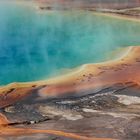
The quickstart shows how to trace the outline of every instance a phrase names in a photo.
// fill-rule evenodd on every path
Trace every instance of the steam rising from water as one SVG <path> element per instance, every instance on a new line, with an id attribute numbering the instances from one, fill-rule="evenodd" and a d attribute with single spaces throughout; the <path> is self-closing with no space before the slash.
<path id="1" fill-rule="evenodd" d="M 115 19 L 108 17 L 104 17 L 99 15 L 95 15 L 91 12 L 85 11 L 45 11 L 41 13 L 37 11 L 32 7 L 28 7 L 27 5 L 22 5 L 14 3 L 1 3 L 0 6 L 0 84 L 6 84 L 11 82 L 20 81 L 30 81 L 34 80 L 45 79 L 50 76 L 57 74 L 60 69 L 66 69 L 72 68 L 78 66 L 82 64 L 89 63 L 99 62 L 111 59 L 110 53 L 115 50 L 119 47 L 123 47 L 133 45 L 140 45 L 140 24 L 138 23 L 131 22 Z"/>

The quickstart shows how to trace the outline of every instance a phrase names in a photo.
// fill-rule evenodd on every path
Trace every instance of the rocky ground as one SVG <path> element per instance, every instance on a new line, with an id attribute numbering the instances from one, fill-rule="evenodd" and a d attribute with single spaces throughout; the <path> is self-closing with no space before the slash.
<path id="1" fill-rule="evenodd" d="M 112 9 L 116 9 L 120 10 L 118 9 L 134 8 L 140 6 L 140 1 L 138 0 L 122 0 L 124 1 L 120 0 L 34 0 L 37 2 L 41 5 L 45 7 L 46 5 L 49 6 L 54 7 L 69 8 L 67 7 L 74 8 L 95 8 Z"/>
<path id="2" fill-rule="evenodd" d="M 33 98 L 29 97 L 25 100 L 23 100 L 5 108 L 1 109 L 1 113 L 3 114 L 10 120 L 11 126 L 22 128 L 46 129 L 57 130 L 66 132 L 75 133 L 79 135 L 83 135 L 89 137 L 106 138 L 110 138 L 124 140 L 140 140 L 140 87 L 136 84 L 132 82 L 129 82 L 124 84 L 120 83 L 116 84 L 109 87 L 104 88 L 97 92 L 87 95 L 79 97 L 58 98 L 46 99 L 48 100 L 35 101 L 35 97 Z M 21 140 L 29 139 L 34 138 L 32 139 L 42 140 L 47 138 L 47 140 L 66 140 L 72 138 L 45 134 L 36 134 L 26 135 L 26 132 L 25 135 L 14 136 L 6 136 L 6 140 L 14 140 L 15 138 Z"/>
<path id="3" fill-rule="evenodd" d="M 122 16 L 132 17 L 135 18 L 140 17 L 140 1 L 134 1 L 128 0 L 130 1 L 125 1 L 121 2 L 117 0 L 112 2 L 108 0 L 104 1 L 93 0 L 89 1 L 78 0 L 72 1 L 68 0 L 64 1 L 60 0 L 54 2 L 49 0 L 47 1 L 38 1 L 38 2 L 37 6 L 39 10 L 43 11 L 48 10 L 55 10 L 53 9 L 62 10 L 71 10 L 69 9 L 76 10 L 86 10 L 96 12 L 114 14 Z"/>

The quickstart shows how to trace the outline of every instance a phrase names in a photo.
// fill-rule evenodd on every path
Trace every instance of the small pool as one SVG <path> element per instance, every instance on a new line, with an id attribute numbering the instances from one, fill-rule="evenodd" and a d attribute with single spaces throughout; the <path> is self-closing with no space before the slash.
<path id="1" fill-rule="evenodd" d="M 98 15 L 92 12 L 84 11 L 49 11 L 41 12 L 37 11 L 34 7 L 21 4 L 17 4 L 14 2 L 9 4 L 8 2 L 1 2 L 0 5 L 0 85 L 7 84 L 13 82 L 22 82 L 46 79 L 57 74 L 64 69 L 68 69 L 79 66 L 86 63 L 93 63 L 105 61 L 113 58 L 111 54 L 119 48 L 134 45 L 140 45 L 140 23 L 131 21 L 123 20 L 106 16 Z"/>

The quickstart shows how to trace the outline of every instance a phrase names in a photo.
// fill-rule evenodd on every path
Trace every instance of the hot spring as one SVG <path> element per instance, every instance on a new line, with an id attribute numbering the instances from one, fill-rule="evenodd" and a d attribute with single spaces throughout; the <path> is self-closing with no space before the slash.
<path id="1" fill-rule="evenodd" d="M 46 11 L 40 12 L 33 7 L 21 4 L 11 3 L 5 2 L 7 3 L 1 2 L 0 5 L 0 85 L 7 84 L 13 82 L 22 82 L 39 80 L 46 79 L 68 69 L 69 69 L 88 63 L 94 63 L 101 62 L 113 59 L 112 53 L 119 48 L 125 47 L 133 45 L 140 45 L 140 23 L 132 21 L 124 20 L 102 15 L 87 11 Z"/>

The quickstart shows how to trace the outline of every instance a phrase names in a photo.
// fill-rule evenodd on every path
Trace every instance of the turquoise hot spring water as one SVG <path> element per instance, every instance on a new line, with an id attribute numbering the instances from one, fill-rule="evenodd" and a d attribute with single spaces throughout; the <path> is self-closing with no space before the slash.
<path id="1" fill-rule="evenodd" d="M 0 85 L 4 85 L 13 82 L 22 82 L 40 80 L 48 78 L 56 75 L 65 69 L 69 69 L 88 63 L 94 63 L 101 62 L 113 59 L 112 52 L 116 51 L 118 48 L 125 47 L 133 45 L 140 45 L 140 23 L 132 21 L 105 16 L 91 12 L 87 11 L 46 11 L 40 12 L 36 9 L 34 7 L 21 4 L 12 3 L 8 4 L 8 3 L 0 3 Z"/>

